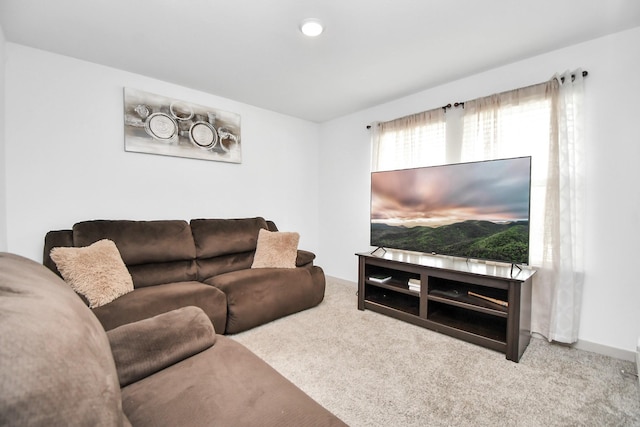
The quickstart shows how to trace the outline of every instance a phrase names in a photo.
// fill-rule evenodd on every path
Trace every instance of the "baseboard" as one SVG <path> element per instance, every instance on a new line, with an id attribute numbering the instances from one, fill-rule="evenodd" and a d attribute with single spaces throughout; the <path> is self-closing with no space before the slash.
<path id="1" fill-rule="evenodd" d="M 637 358 L 638 356 L 637 352 L 621 349 L 587 341 L 583 340 L 579 340 L 578 342 L 572 344 L 556 343 L 555 344 L 567 346 L 581 350 L 599 354 L 622 360 L 633 362 L 638 362 Z M 533 332 L 532 337 L 547 340 L 543 336 Z M 638 344 L 640 351 L 640 338 Z"/>
<path id="2" fill-rule="evenodd" d="M 604 345 L 582 340 L 580 340 L 571 346 L 573 347 L 582 350 L 600 354 L 607 356 L 612 357 L 619 359 L 633 362 L 637 362 L 637 352 L 611 347 Z"/>
<path id="3" fill-rule="evenodd" d="M 639 374 L 638 377 L 639 383 L 640 381 L 640 336 L 638 339 L 637 347 L 635 355 L 636 355 L 636 373 Z"/>
<path id="4" fill-rule="evenodd" d="M 352 281 L 344 279 L 339 278 L 334 276 L 331 276 L 327 275 L 326 278 L 339 283 L 343 285 L 352 286 L 356 287 L 356 289 L 358 285 L 357 281 Z"/>

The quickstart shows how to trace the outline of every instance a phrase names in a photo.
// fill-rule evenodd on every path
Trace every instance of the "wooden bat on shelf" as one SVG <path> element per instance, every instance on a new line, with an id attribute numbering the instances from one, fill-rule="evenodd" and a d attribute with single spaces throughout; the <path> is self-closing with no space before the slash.
<path id="1" fill-rule="evenodd" d="M 493 298 L 479 294 L 478 294 L 474 292 L 468 291 L 468 295 L 483 299 L 494 303 L 504 307 L 508 307 L 508 302 Z"/>

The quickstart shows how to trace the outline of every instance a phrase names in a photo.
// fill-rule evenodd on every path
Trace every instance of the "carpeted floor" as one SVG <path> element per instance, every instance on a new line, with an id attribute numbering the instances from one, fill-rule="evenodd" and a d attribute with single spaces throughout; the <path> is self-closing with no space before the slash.
<path id="1" fill-rule="evenodd" d="M 357 311 L 356 284 L 328 277 L 325 300 L 317 307 L 233 336 L 316 400 L 351 426 L 640 426 L 640 392 L 637 378 L 622 374 L 621 370 L 636 373 L 634 363 L 549 343 L 541 339 L 533 339 L 519 363 L 507 361 L 502 354 L 369 311 Z"/>

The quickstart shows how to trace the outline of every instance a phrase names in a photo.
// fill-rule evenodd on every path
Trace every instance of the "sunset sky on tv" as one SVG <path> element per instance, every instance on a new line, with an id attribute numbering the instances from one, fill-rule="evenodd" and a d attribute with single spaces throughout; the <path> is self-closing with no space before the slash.
<path id="1" fill-rule="evenodd" d="M 371 174 L 371 222 L 392 225 L 401 225 L 406 227 L 423 226 L 436 227 L 469 220 L 483 220 L 497 222 L 526 221 L 529 217 L 530 157 L 508 159 L 389 171 L 375 172 Z"/>

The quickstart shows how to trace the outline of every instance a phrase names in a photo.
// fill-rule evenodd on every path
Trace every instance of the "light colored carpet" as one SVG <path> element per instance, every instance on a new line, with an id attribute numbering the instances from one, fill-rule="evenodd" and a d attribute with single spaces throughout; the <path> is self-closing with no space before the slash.
<path id="1" fill-rule="evenodd" d="M 519 363 L 507 361 L 503 354 L 471 344 L 373 312 L 357 310 L 356 284 L 328 277 L 325 299 L 319 306 L 233 336 L 316 400 L 351 426 L 640 426 L 640 392 L 637 378 L 622 375 L 620 371 L 635 372 L 634 363 L 533 339 Z"/>

